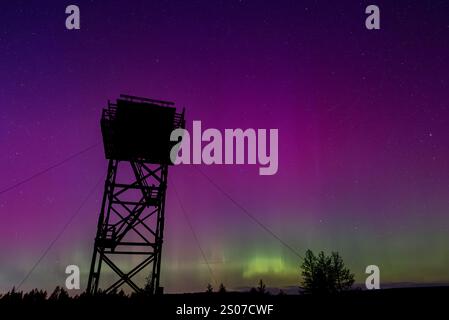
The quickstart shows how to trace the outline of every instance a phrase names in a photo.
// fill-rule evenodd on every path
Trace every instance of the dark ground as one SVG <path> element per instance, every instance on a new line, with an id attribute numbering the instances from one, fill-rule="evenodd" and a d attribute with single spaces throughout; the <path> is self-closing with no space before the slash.
<path id="1" fill-rule="evenodd" d="M 105 296 L 91 297 L 83 296 L 77 299 L 65 298 L 50 300 L 0 299 L 0 319 L 7 319 L 12 318 L 4 316 L 10 311 L 15 317 L 24 318 L 56 318 L 60 319 L 75 318 L 88 320 L 96 318 L 103 319 L 128 319 L 132 317 L 146 319 L 205 319 L 204 315 L 176 315 L 177 308 L 184 305 L 192 307 L 207 306 L 212 310 L 206 319 L 349 319 L 362 319 L 367 318 L 388 319 L 395 318 L 402 319 L 419 316 L 425 319 L 448 318 L 449 294 L 449 287 L 433 287 L 429 288 L 416 288 L 390 289 L 367 291 L 352 291 L 330 296 L 288 295 L 267 295 L 244 293 L 217 293 L 169 294 L 160 296 L 148 297 Z M 272 304 L 274 311 L 269 315 L 252 315 L 248 314 L 230 315 L 221 314 L 222 305 L 241 305 L 241 313 L 244 305 L 267 305 Z"/>

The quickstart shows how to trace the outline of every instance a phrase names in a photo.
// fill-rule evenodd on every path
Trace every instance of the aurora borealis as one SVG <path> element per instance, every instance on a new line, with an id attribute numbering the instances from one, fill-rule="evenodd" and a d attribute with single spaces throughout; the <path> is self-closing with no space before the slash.
<path id="1" fill-rule="evenodd" d="M 188 130 L 194 120 L 201 120 L 203 128 L 277 128 L 279 132 L 279 165 L 276 175 L 260 177 L 256 165 L 214 166 L 199 165 L 199 169 L 230 194 L 233 198 L 301 254 L 307 249 L 339 252 L 356 275 L 356 282 L 363 284 L 365 267 L 373 263 L 381 268 L 381 283 L 449 283 L 449 112 L 448 63 L 449 3 L 445 1 L 374 1 L 381 9 L 381 30 L 369 31 L 364 26 L 366 2 L 306 1 L 205 0 L 173 1 L 75 1 L 81 12 L 81 30 L 69 30 L 64 28 L 66 1 L 14 1 L 0 5 L 0 107 L 0 191 L 101 140 L 99 119 L 108 99 L 115 99 L 121 93 L 173 101 L 186 109 Z M 167 292 L 203 291 L 208 283 L 223 283 L 229 288 L 254 286 L 261 277 L 271 287 L 298 285 L 300 260 L 213 187 L 192 164 L 170 168 L 167 201 L 162 283 Z M 80 156 L 5 193 L 0 194 L 0 292 L 8 290 L 21 281 L 77 209 L 90 190 L 105 175 L 107 163 L 100 144 Z M 86 285 L 102 192 L 102 182 L 21 288 L 43 287 L 49 289 L 65 284 L 65 266 L 73 263 L 81 267 L 83 289 Z M 212 278 L 174 192 L 175 187 L 213 273 Z"/>

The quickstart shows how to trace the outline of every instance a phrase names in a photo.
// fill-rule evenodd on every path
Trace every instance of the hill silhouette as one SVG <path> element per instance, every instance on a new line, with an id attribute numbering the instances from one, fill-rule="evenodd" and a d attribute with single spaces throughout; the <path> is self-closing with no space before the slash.
<path id="1" fill-rule="evenodd" d="M 182 319 L 199 319 L 204 317 L 200 315 L 177 316 L 177 308 L 185 306 L 210 306 L 211 312 L 206 319 L 225 319 L 229 318 L 246 319 L 299 319 L 306 315 L 317 317 L 358 318 L 368 316 L 388 317 L 394 314 L 402 316 L 432 313 L 445 306 L 445 301 L 449 294 L 449 286 L 442 287 L 424 287 L 393 289 L 367 290 L 351 290 L 327 295 L 299 294 L 295 295 L 279 294 L 275 295 L 255 290 L 248 292 L 211 292 L 176 294 L 169 294 L 149 296 L 135 294 L 127 295 L 122 292 L 92 296 L 84 294 L 73 297 L 68 296 L 64 289 L 58 287 L 50 296 L 44 291 L 35 289 L 27 293 L 14 291 L 8 292 L 0 297 L 0 309 L 2 313 L 10 311 L 22 315 L 31 313 L 35 316 L 42 315 L 63 319 L 67 316 L 74 317 L 99 314 L 104 319 L 108 318 L 113 319 L 134 316 L 156 314 L 165 318 Z M 261 315 L 236 315 L 222 314 L 223 305 L 239 306 L 248 305 L 273 305 L 273 313 Z"/>

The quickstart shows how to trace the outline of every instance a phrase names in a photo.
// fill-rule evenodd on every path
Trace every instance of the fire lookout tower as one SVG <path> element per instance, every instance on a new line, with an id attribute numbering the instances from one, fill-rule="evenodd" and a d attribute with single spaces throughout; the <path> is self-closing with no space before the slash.
<path id="1" fill-rule="evenodd" d="M 125 95 L 121 95 L 114 103 L 108 102 L 108 106 L 102 111 L 101 126 L 105 155 L 109 161 L 94 247 L 87 289 L 88 293 L 94 294 L 99 290 L 100 275 L 103 262 L 119 277 L 116 281 L 108 284 L 104 291 L 106 293 L 114 291 L 126 283 L 136 292 L 146 291 L 152 294 L 160 293 L 164 290 L 159 285 L 161 265 L 161 255 L 163 239 L 165 199 L 167 184 L 168 166 L 172 164 L 170 160 L 170 151 L 175 142 L 169 141 L 172 130 L 185 127 L 184 111 L 177 113 L 173 103 L 169 102 Z M 139 286 L 133 278 L 144 269 L 147 276 L 144 286 Z M 118 256 L 132 257 L 120 265 Z M 135 265 L 130 267 L 130 261 Z"/>

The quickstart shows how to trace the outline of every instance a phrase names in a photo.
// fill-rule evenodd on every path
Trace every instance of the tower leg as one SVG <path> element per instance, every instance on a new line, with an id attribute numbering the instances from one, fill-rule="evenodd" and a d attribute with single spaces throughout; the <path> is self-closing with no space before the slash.
<path id="1" fill-rule="evenodd" d="M 99 217 L 87 289 L 88 294 L 96 294 L 100 286 L 100 276 L 103 264 L 109 267 L 117 276 L 115 280 L 105 279 L 106 284 L 104 292 L 112 292 L 117 290 L 125 283 L 136 292 L 144 292 L 154 294 L 161 291 L 159 285 L 164 224 L 165 197 L 167 185 L 168 165 L 161 165 L 153 166 L 137 161 L 124 161 L 110 160 L 105 185 L 101 210 Z M 140 256 L 141 261 L 132 268 L 126 271 L 122 270 L 116 260 L 119 256 L 124 257 Z M 137 274 L 145 272 L 146 269 L 147 281 L 143 286 L 138 284 L 139 280 L 132 280 Z M 119 163 L 120 165 L 120 177 L 127 182 L 118 182 Z M 121 175 L 125 165 L 128 169 L 128 174 Z"/>

